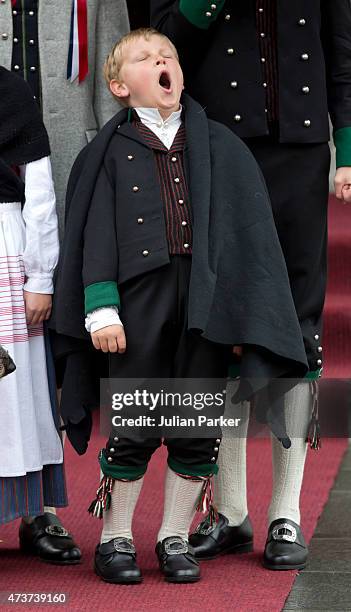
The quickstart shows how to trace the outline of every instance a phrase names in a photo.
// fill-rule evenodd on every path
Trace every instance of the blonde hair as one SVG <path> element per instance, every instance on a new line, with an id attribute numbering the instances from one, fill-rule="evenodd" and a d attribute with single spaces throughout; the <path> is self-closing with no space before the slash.
<path id="1" fill-rule="evenodd" d="M 111 80 L 118 80 L 123 60 L 123 54 L 126 46 L 141 38 L 143 38 L 148 41 L 153 36 L 158 36 L 166 40 L 174 52 L 178 60 L 179 60 L 178 52 L 173 44 L 168 37 L 153 28 L 140 28 L 131 31 L 125 35 L 116 43 L 107 57 L 103 67 L 103 72 L 108 88 L 109 88 Z"/>

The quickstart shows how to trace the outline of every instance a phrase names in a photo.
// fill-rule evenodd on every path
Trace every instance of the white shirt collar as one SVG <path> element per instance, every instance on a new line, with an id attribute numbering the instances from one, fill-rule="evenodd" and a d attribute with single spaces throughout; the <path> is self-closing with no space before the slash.
<path id="1" fill-rule="evenodd" d="M 180 121 L 182 111 L 182 107 L 180 104 L 180 109 L 174 112 L 164 121 L 157 108 L 137 107 L 135 109 L 141 121 L 145 123 L 156 125 L 158 127 L 163 127 L 165 124 L 170 125 Z"/>

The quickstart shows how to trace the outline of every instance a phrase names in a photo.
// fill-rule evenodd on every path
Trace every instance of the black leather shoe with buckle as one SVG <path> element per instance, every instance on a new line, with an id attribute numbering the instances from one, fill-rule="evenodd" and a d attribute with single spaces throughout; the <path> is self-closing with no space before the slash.
<path id="1" fill-rule="evenodd" d="M 248 515 L 240 526 L 229 526 L 227 517 L 219 513 L 217 523 L 210 525 L 207 518 L 198 525 L 196 532 L 190 535 L 189 542 L 194 549 L 195 555 L 198 560 L 209 560 L 225 554 L 244 553 L 253 551 L 253 531 L 251 522 Z"/>
<path id="2" fill-rule="evenodd" d="M 21 522 L 19 530 L 20 549 L 25 553 L 37 556 L 43 561 L 61 565 L 67 565 L 80 563 L 81 557 L 81 552 L 75 543 L 72 537 L 62 525 L 59 519 L 55 514 L 47 512 L 42 515 L 38 516 L 30 523 Z"/>
<path id="3" fill-rule="evenodd" d="M 136 562 L 136 552 L 132 540 L 121 537 L 113 539 L 106 543 L 97 545 L 95 553 L 94 568 L 97 575 L 105 582 L 119 584 L 125 584 L 140 583 L 142 579 L 141 571 Z"/>
<path id="4" fill-rule="evenodd" d="M 195 557 L 193 549 L 188 543 L 180 537 L 175 536 L 166 538 L 157 544 L 156 549 L 156 553 L 158 557 L 160 569 L 164 576 L 167 582 L 180 583 L 197 582 L 200 578 L 200 569 L 199 564 Z"/>
<path id="5" fill-rule="evenodd" d="M 268 535 L 265 547 L 263 562 L 264 567 L 273 570 L 293 570 L 305 568 L 308 556 L 308 549 L 299 525 L 290 519 L 282 518 L 272 522 L 268 530 Z"/>

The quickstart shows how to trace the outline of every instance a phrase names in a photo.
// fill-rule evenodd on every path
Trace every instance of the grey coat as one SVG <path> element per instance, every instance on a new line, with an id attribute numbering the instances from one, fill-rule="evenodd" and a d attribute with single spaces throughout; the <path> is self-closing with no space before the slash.
<path id="1" fill-rule="evenodd" d="M 49 134 L 52 153 L 52 163 L 61 233 L 63 229 L 65 191 L 71 167 L 80 150 L 94 137 L 97 131 L 119 110 L 119 106 L 107 89 L 102 73 L 102 66 L 107 55 L 116 41 L 129 30 L 128 12 L 125 0 L 87 0 L 88 10 L 88 37 L 89 73 L 86 79 L 80 84 L 76 81 L 72 84 L 66 78 L 72 0 L 39 0 L 39 11 L 38 18 L 40 63 L 44 122 Z M 0 63 L 11 70 L 12 44 L 12 17 L 11 0 L 0 4 Z"/>

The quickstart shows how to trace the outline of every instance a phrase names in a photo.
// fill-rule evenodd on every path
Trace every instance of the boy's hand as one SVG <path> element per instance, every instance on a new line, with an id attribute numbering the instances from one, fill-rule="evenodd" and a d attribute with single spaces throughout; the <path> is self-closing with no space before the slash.
<path id="1" fill-rule="evenodd" d="M 109 352 L 112 353 L 124 353 L 126 349 L 126 338 L 123 325 L 110 325 L 90 334 L 91 336 L 94 347 L 98 350 L 101 350 L 105 353 Z"/>
<path id="2" fill-rule="evenodd" d="M 243 351 L 242 346 L 233 346 L 233 347 L 232 351 L 235 356 L 236 354 L 236 357 L 240 358 L 242 357 L 242 353 Z"/>
<path id="3" fill-rule="evenodd" d="M 51 313 L 52 303 L 52 296 L 49 294 L 42 294 L 29 292 L 24 290 L 23 292 L 24 296 L 26 319 L 28 325 L 36 325 L 41 323 L 45 320 L 49 319 Z"/>
<path id="4" fill-rule="evenodd" d="M 341 167 L 337 169 L 334 182 L 335 186 L 335 194 L 338 199 L 343 200 L 344 203 L 351 203 L 351 167 Z"/>

